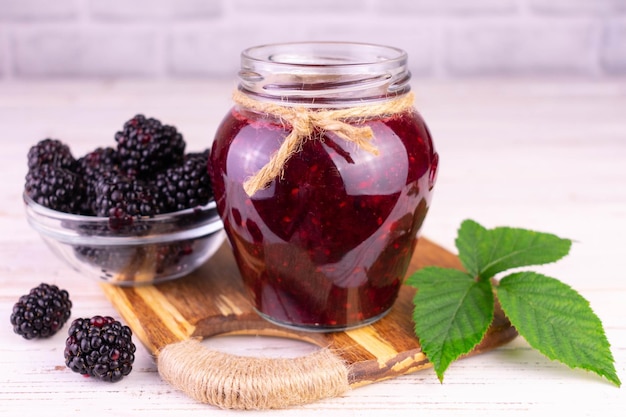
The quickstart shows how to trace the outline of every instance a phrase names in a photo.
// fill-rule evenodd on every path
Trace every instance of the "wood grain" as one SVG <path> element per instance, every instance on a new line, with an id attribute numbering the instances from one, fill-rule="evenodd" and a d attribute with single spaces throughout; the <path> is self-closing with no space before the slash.
<path id="1" fill-rule="evenodd" d="M 165 346 L 192 338 L 203 338 L 227 334 L 257 334 L 291 338 L 312 343 L 322 348 L 328 348 L 343 359 L 349 368 L 349 382 L 351 387 L 361 386 L 423 369 L 432 366 L 422 352 L 413 330 L 412 313 L 412 300 L 415 290 L 407 286 L 403 286 L 396 302 L 389 314 L 374 324 L 351 330 L 328 333 L 301 332 L 276 326 L 264 320 L 257 315 L 246 297 L 242 282 L 229 246 L 225 243 L 215 256 L 198 270 L 185 278 L 156 285 L 125 287 L 103 284 L 102 288 L 114 306 L 124 318 L 135 334 L 153 355 L 157 356 Z M 427 265 L 461 268 L 461 264 L 456 256 L 425 238 L 421 237 L 410 265 L 409 274 Z M 512 340 L 518 334 L 498 308 L 492 325 L 483 341 L 471 354 L 475 354 L 495 348 Z"/>

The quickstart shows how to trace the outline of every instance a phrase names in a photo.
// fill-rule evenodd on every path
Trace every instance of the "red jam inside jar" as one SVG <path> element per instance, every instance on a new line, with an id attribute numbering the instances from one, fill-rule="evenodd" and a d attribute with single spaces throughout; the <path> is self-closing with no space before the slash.
<path id="1" fill-rule="evenodd" d="M 428 209 L 436 174 L 438 157 L 424 120 L 413 108 L 360 121 L 347 121 L 359 126 L 369 126 L 373 133 L 372 143 L 380 152 L 375 155 L 341 138 L 335 132 L 316 130 L 287 161 L 280 176 L 250 196 L 243 190 L 244 181 L 265 166 L 292 129 L 280 118 L 236 105 L 226 116 L 218 129 L 212 149 L 210 168 L 217 205 L 239 269 L 254 307 L 261 316 L 277 324 L 302 330 L 329 331 L 352 328 L 373 322 L 385 315 L 393 305 L 403 281 Z M 345 107 L 346 103 L 334 101 L 331 106 Z M 295 100 L 300 106 L 311 98 Z M 325 88 L 319 95 L 327 92 L 328 83 L 324 83 Z"/>

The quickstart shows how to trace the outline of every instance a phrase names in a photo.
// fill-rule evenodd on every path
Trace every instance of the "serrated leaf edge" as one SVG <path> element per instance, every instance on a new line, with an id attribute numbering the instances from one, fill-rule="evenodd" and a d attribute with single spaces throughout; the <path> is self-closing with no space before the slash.
<path id="1" fill-rule="evenodd" d="M 506 286 L 506 278 L 528 272 L 537 276 L 544 277 L 555 281 L 562 285 L 574 293 L 588 306 L 587 313 L 591 313 L 596 325 L 599 325 L 600 335 L 606 344 L 606 352 L 603 352 L 607 359 L 607 361 L 610 365 L 608 370 L 604 371 L 600 370 L 597 365 L 594 369 L 589 365 L 568 363 L 559 354 L 554 351 L 554 346 L 542 346 L 534 343 L 534 338 L 527 339 L 525 333 L 526 324 L 520 326 L 521 323 L 515 321 L 507 312 L 507 302 L 502 303 L 502 287 L 498 285 L 494 287 L 500 303 L 502 310 L 521 336 L 528 342 L 530 346 L 551 360 L 556 361 L 565 365 L 571 369 L 577 368 L 592 372 L 604 378 L 619 387 L 621 386 L 621 382 L 614 366 L 614 358 L 610 350 L 610 344 L 607 337 L 600 319 L 592 309 L 589 302 L 583 296 L 570 286 L 555 278 L 529 271 L 525 271 L 508 275 L 500 280 L 500 284 L 504 281 Z M 546 310 L 542 304 L 538 310 Z M 550 327 L 554 329 L 553 323 L 550 323 Z M 558 338 L 555 331 L 554 340 Z M 604 365 L 603 368 L 608 368 Z M 582 346 L 580 344 L 575 346 Z"/>

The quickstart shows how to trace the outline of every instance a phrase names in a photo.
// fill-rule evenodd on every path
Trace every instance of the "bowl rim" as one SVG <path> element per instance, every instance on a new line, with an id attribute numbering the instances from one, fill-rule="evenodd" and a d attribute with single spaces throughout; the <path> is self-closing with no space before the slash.
<path id="1" fill-rule="evenodd" d="M 40 213 L 48 217 L 63 220 L 71 220 L 85 222 L 89 223 L 108 222 L 108 217 L 82 215 L 58 211 L 42 205 L 33 200 L 26 191 L 23 191 L 23 199 L 25 204 L 34 208 L 35 212 Z M 213 198 L 205 205 L 168 213 L 158 214 L 151 217 L 145 216 L 140 218 L 142 222 L 153 222 L 157 223 L 161 221 L 196 213 L 198 210 L 203 211 L 214 209 L 218 206 L 216 202 Z"/>
<path id="2" fill-rule="evenodd" d="M 190 228 L 162 233 L 151 233 L 139 236 L 103 236 L 95 234 L 80 234 L 77 230 L 47 223 L 42 218 L 54 222 L 75 222 L 88 225 L 108 225 L 108 217 L 91 216 L 61 212 L 44 206 L 36 202 L 24 191 L 23 197 L 28 223 L 37 231 L 43 235 L 64 243 L 75 244 L 86 244 L 92 246 L 134 245 L 156 244 L 204 237 L 219 231 L 224 227 L 216 209 L 217 205 L 214 199 L 205 205 L 170 213 L 159 214 L 152 217 L 141 217 L 140 222 L 149 225 L 156 225 L 171 222 L 198 214 L 215 210 L 215 214 L 198 225 Z"/>

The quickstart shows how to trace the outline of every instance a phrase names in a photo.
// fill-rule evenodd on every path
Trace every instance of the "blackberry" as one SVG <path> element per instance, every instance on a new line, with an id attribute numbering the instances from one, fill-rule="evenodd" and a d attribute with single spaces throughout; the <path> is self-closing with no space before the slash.
<path id="1" fill-rule="evenodd" d="M 119 166 L 119 158 L 116 149 L 109 147 L 99 147 L 94 150 L 86 154 L 77 160 L 78 170 L 85 180 L 86 192 L 86 208 L 84 214 L 95 215 L 96 187 L 98 182 L 101 178 L 118 172 Z"/>
<path id="2" fill-rule="evenodd" d="M 43 283 L 38 286 L 31 289 L 29 293 L 20 297 L 19 301 L 14 305 L 10 319 L 14 332 L 20 335 L 26 339 L 45 338 L 52 336 L 63 326 L 70 316 L 72 304 L 67 291 L 59 289 L 56 285 L 50 285 Z"/>
<path id="3" fill-rule="evenodd" d="M 86 376 L 94 377 L 100 380 L 111 382 L 115 382 L 120 380 L 131 372 L 135 356 L 136 347 L 132 340 L 132 330 L 111 317 L 95 316 L 90 318 L 79 318 L 74 320 L 69 328 L 64 351 L 65 365 L 73 371 Z"/>
<path id="4" fill-rule="evenodd" d="M 92 179 L 96 179 L 106 173 L 118 171 L 119 159 L 116 149 L 109 147 L 99 147 L 79 158 L 77 162 L 79 172 L 86 177 Z"/>
<path id="5" fill-rule="evenodd" d="M 97 216 L 109 218 L 109 227 L 113 230 L 118 230 L 133 225 L 135 219 L 143 216 L 152 217 L 159 212 L 156 198 L 157 194 L 154 188 L 147 183 L 119 174 L 115 173 L 110 175 L 101 177 L 97 183 L 95 191 L 96 199 L 94 207 Z"/>
<path id="6" fill-rule="evenodd" d="M 85 184 L 82 178 L 70 170 L 52 165 L 43 165 L 29 170 L 26 176 L 25 183 L 25 192 L 31 199 L 39 204 L 54 210 L 75 214 L 81 214 L 84 210 L 84 203 L 86 192 Z"/>
<path id="7" fill-rule="evenodd" d="M 122 131 L 118 131 L 115 136 L 122 169 L 128 176 L 136 176 L 143 179 L 151 178 L 158 172 L 171 165 L 178 164 L 182 162 L 186 144 L 182 136 L 175 127 L 163 124 L 155 118 L 147 118 L 143 115 L 138 114 L 124 124 Z"/>
<path id="8" fill-rule="evenodd" d="M 78 259 L 93 265 L 100 267 L 103 274 L 107 274 L 111 271 L 115 272 L 120 271 L 132 264 L 137 252 L 140 248 L 126 247 L 117 248 L 115 247 L 104 247 L 84 246 L 78 245 L 74 247 L 74 251 Z"/>
<path id="9" fill-rule="evenodd" d="M 173 267 L 176 267 L 186 257 L 193 254 L 194 250 L 193 246 L 196 240 L 185 240 L 187 241 L 173 242 L 172 243 L 158 246 L 156 250 L 157 255 L 156 257 L 155 268 L 157 273 L 162 273 Z"/>
<path id="10" fill-rule="evenodd" d="M 28 168 L 31 170 L 44 165 L 51 165 L 71 170 L 76 168 L 77 162 L 70 150 L 69 146 L 57 139 L 52 139 L 48 138 L 40 141 L 29 149 L 28 156 Z"/>
<path id="11" fill-rule="evenodd" d="M 196 240 L 191 239 L 183 241 L 141 246 L 129 246 L 117 248 L 81 246 L 75 246 L 74 251 L 78 259 L 100 268 L 100 277 L 106 281 L 131 282 L 138 282 L 146 280 L 156 274 L 169 273 L 181 267 L 181 263 L 185 262 L 188 257 L 194 254 Z"/>
<path id="12" fill-rule="evenodd" d="M 161 212 L 172 212 L 195 207 L 207 204 L 213 195 L 212 186 L 208 171 L 208 151 L 198 153 L 192 153 L 185 155 L 183 163 L 169 168 L 156 176 L 156 188 L 159 192 L 159 202 L 161 206 Z"/>
<path id="13" fill-rule="evenodd" d="M 108 231 L 118 232 L 132 226 L 132 231 L 142 228 L 134 219 L 206 205 L 213 196 L 208 167 L 209 150 L 185 154 L 186 145 L 182 136 L 174 126 L 162 124 L 159 120 L 138 114 L 124 123 L 123 129 L 115 134 L 116 146 L 99 147 L 77 159 L 73 157 L 69 147 L 58 139 L 45 139 L 30 148 L 28 155 L 28 172 L 25 180 L 25 193 L 36 202 L 53 210 L 76 214 L 109 218 Z"/>
<path id="14" fill-rule="evenodd" d="M 205 150 L 197 152 L 191 152 L 186 154 L 185 157 L 192 158 L 197 158 L 195 157 L 204 158 L 208 164 L 208 159 L 210 156 L 210 149 L 205 149 Z"/>

